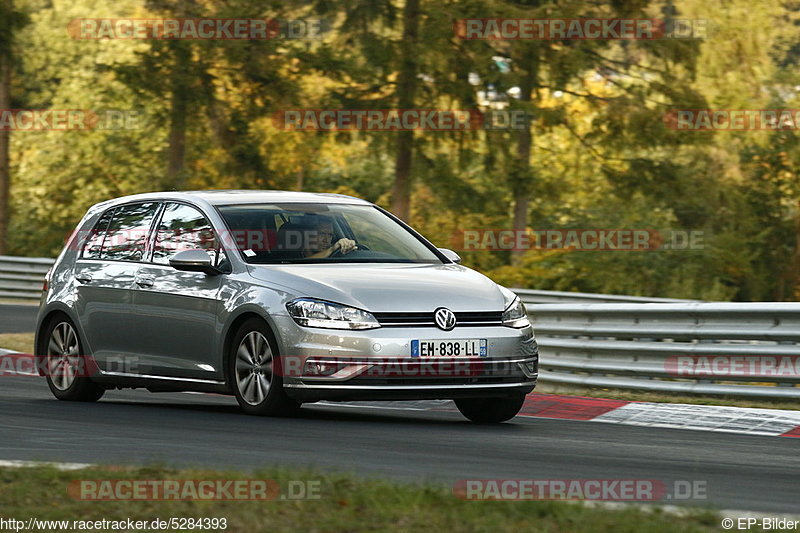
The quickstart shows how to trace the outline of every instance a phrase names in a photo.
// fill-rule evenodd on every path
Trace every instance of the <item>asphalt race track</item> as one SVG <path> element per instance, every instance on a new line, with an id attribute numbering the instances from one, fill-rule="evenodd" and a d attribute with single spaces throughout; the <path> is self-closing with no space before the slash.
<path id="1" fill-rule="evenodd" d="M 36 315 L 38 311 L 38 305 L 0 305 L 0 333 L 16 333 L 29 332 L 33 331 L 35 327 Z"/>
<path id="2" fill-rule="evenodd" d="M 675 480 L 705 482 L 707 499 L 684 502 L 694 505 L 775 513 L 800 513 L 800 439 L 743 435 L 522 417 L 503 425 L 485 426 L 470 424 L 447 402 L 435 402 L 436 409 L 414 409 L 422 405 L 393 403 L 379 409 L 371 405 L 307 405 L 296 419 L 260 418 L 240 414 L 234 398 L 214 395 L 136 391 L 111 391 L 96 405 L 55 401 L 42 378 L 2 376 L 0 383 L 0 460 L 30 460 L 117 464 L 164 463 L 179 466 L 250 469 L 273 464 L 323 467 L 409 481 L 431 481 L 450 485 L 464 479 L 642 479 L 663 481 L 670 488 Z M 8 306 L 1 306 L 0 323 L 6 329 Z M 683 503 L 672 499 L 661 503 Z"/>

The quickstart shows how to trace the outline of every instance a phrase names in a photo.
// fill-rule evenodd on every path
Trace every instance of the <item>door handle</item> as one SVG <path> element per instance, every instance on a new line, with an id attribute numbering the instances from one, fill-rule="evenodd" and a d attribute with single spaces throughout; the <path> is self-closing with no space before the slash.
<path id="1" fill-rule="evenodd" d="M 91 282 L 93 278 L 91 273 L 79 273 L 75 275 L 75 279 L 82 283 L 87 283 Z"/>
<path id="2" fill-rule="evenodd" d="M 154 284 L 154 278 L 150 277 L 137 277 L 135 282 L 139 287 L 148 288 L 153 286 Z"/>

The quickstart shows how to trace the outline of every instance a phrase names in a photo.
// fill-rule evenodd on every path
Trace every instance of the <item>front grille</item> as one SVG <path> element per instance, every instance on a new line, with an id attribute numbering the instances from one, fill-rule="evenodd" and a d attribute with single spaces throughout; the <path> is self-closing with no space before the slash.
<path id="1" fill-rule="evenodd" d="M 373 313 L 375 317 L 383 327 L 405 327 L 410 326 L 435 327 L 434 312 L 430 311 L 427 312 L 396 312 Z M 455 312 L 457 322 L 455 327 L 464 326 L 499 326 L 502 322 L 502 311 L 494 312 Z"/>

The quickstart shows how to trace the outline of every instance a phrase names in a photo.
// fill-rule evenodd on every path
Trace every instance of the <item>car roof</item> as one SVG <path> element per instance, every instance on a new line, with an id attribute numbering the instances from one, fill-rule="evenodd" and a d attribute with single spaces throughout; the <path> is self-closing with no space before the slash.
<path id="1" fill-rule="evenodd" d="M 160 200 L 174 200 L 199 201 L 213 206 L 224 205 L 259 204 L 268 203 L 309 203 L 334 204 L 373 205 L 369 202 L 351 196 L 329 193 L 314 193 L 290 191 L 268 190 L 205 190 L 201 191 L 168 191 L 145 193 L 115 198 L 95 205 L 94 208 L 103 207 L 135 201 Z"/>

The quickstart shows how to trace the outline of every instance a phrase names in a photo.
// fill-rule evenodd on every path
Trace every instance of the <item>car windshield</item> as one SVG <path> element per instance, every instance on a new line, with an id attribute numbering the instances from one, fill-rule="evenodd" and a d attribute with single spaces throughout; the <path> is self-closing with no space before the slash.
<path id="1" fill-rule="evenodd" d="M 253 264 L 315 263 L 398 263 L 442 263 L 440 259 L 429 246 L 376 207 L 368 205 L 279 203 L 218 206 L 219 210 L 231 233 L 221 236 L 231 248 L 237 248 L 246 262 Z"/>

